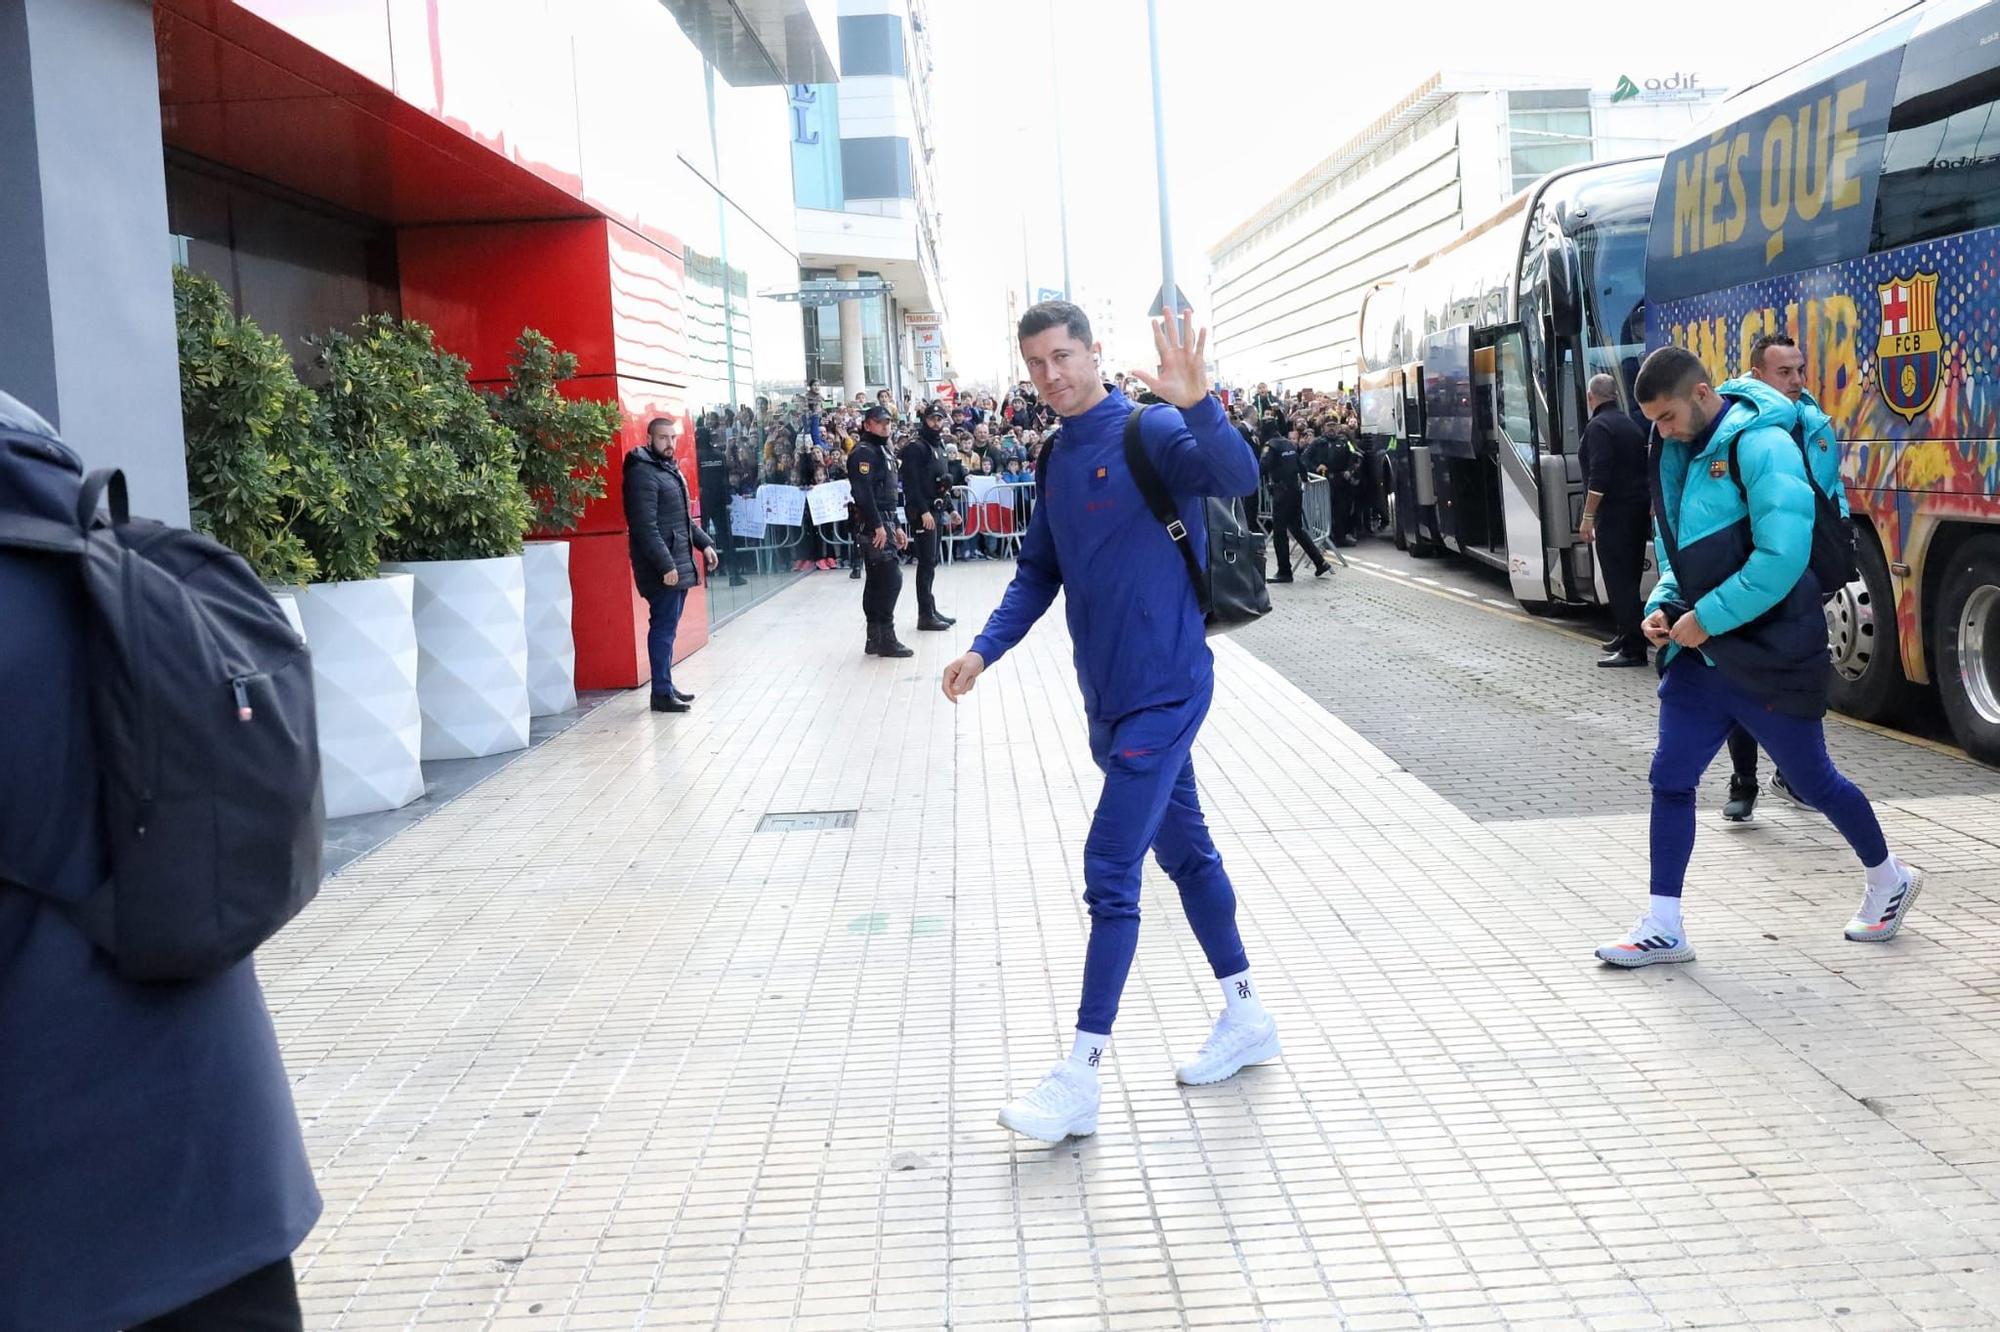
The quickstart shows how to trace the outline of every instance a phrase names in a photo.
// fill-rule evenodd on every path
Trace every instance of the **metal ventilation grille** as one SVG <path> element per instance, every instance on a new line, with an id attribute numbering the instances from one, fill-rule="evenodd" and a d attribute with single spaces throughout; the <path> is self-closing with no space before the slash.
<path id="1" fill-rule="evenodd" d="M 763 816 L 757 827 L 758 832 L 792 832 L 848 829 L 854 827 L 858 814 L 857 810 L 773 812 Z"/>

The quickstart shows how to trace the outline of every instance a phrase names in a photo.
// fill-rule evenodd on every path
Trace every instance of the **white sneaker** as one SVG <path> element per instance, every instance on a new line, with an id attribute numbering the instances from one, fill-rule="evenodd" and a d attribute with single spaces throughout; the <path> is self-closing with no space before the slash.
<path id="1" fill-rule="evenodd" d="M 1065 1061 L 1054 1068 L 1035 1088 L 1004 1106 L 998 1114 L 998 1123 L 1010 1130 L 1047 1143 L 1059 1143 L 1068 1137 L 1093 1135 L 1097 1129 L 1101 1092 L 1096 1078 L 1086 1080 Z"/>
<path id="2" fill-rule="evenodd" d="M 1871 889 L 1867 891 L 1857 912 L 1844 929 L 1844 935 L 1849 941 L 1884 942 L 1896 935 L 1917 899 L 1922 887 L 1922 877 L 1917 871 L 1905 866 L 1905 877 L 1900 884 L 1881 890 Z"/>
<path id="3" fill-rule="evenodd" d="M 1678 963 L 1695 961 L 1696 954 L 1681 931 L 1669 931 L 1655 922 L 1648 911 L 1622 939 L 1599 947 L 1594 954 L 1600 961 L 1619 967 L 1634 968 L 1663 963 Z"/>
<path id="4" fill-rule="evenodd" d="M 1267 1013 L 1260 1023 L 1232 1019 L 1226 1009 L 1217 1019 L 1208 1038 L 1195 1058 L 1179 1067 L 1176 1080 L 1185 1085 L 1205 1085 L 1227 1080 L 1247 1065 L 1279 1057 L 1280 1047 L 1274 1020 Z"/>

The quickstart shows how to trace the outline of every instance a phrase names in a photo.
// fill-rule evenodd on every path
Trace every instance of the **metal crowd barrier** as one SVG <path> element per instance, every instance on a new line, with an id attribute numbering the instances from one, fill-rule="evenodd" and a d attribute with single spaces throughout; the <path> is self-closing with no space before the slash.
<path id="1" fill-rule="evenodd" d="M 961 557 L 964 542 L 974 541 L 990 555 L 1001 558 L 1016 557 L 1036 500 L 1036 485 L 1030 481 L 1016 484 L 1002 483 L 984 501 L 974 502 L 970 486 L 954 487 L 952 493 L 953 510 L 960 520 L 957 530 L 947 532 L 942 542 L 951 558 Z M 1009 521 L 1003 524 L 996 521 L 995 509 L 1009 514 Z"/>
<path id="2" fill-rule="evenodd" d="M 1307 534 L 1321 550 L 1346 567 L 1348 562 L 1333 540 L 1333 519 L 1330 480 L 1317 475 L 1308 475 L 1303 493 L 1302 522 Z"/>
<path id="3" fill-rule="evenodd" d="M 734 534 L 736 557 L 750 556 L 754 561 L 755 571 L 760 574 L 775 572 L 781 560 L 777 552 L 795 549 L 799 546 L 803 531 L 803 525 L 786 525 L 767 523 L 762 538 L 747 538 L 739 534 Z"/>
<path id="4" fill-rule="evenodd" d="M 849 520 L 844 516 L 834 520 L 815 524 L 828 557 L 836 560 L 844 566 L 852 559 L 854 543 Z"/>

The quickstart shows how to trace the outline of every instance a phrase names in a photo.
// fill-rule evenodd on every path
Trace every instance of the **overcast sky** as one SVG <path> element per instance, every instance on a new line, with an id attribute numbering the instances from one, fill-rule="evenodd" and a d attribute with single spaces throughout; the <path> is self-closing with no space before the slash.
<path id="1" fill-rule="evenodd" d="M 1754 5 L 1735 0 L 1684 0 L 1667 6 L 1626 0 L 1550 7 L 1426 0 L 1373 4 L 1334 0 L 1159 0 L 1176 275 L 1200 315 L 1206 315 L 1206 248 L 1438 69 L 1564 74 L 1607 91 L 1623 73 L 1636 80 L 1691 70 L 1713 85 L 1741 86 L 1906 6 L 1906 0 L 1817 0 L 1805 5 Z M 942 253 L 953 363 L 964 379 L 1004 374 L 1006 289 L 1019 280 L 1024 241 L 1035 286 L 1063 285 L 1055 190 L 1059 119 L 1068 196 L 1070 269 L 1078 293 L 1106 293 L 1116 304 L 1129 336 L 1108 347 L 1107 368 L 1121 368 L 1149 348 L 1143 316 L 1161 282 L 1144 0 L 1055 0 L 1053 19 L 1049 0 L 932 0 L 929 10 L 936 79 L 933 92 Z M 1566 30 L 1548 24 L 1565 13 L 1579 16 Z"/>

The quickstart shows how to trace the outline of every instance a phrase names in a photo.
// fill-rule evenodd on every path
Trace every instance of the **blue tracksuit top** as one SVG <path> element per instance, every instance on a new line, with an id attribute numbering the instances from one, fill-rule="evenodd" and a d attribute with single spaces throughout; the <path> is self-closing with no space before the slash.
<path id="1" fill-rule="evenodd" d="M 1022 547 L 1013 581 L 972 647 L 989 666 L 1017 644 L 1063 589 L 1079 684 L 1089 717 L 1111 722 L 1144 708 L 1176 704 L 1201 694 L 1212 682 L 1212 656 L 1206 644 L 1204 620 L 1181 557 L 1137 489 L 1123 456 L 1123 431 L 1133 404 L 1116 389 L 1081 416 L 1064 419 Z M 1207 558 L 1203 497 L 1248 495 L 1260 480 L 1255 456 L 1212 395 L 1183 412 L 1165 404 L 1147 407 L 1140 431 L 1142 446 L 1177 502 L 1199 561 Z"/>

